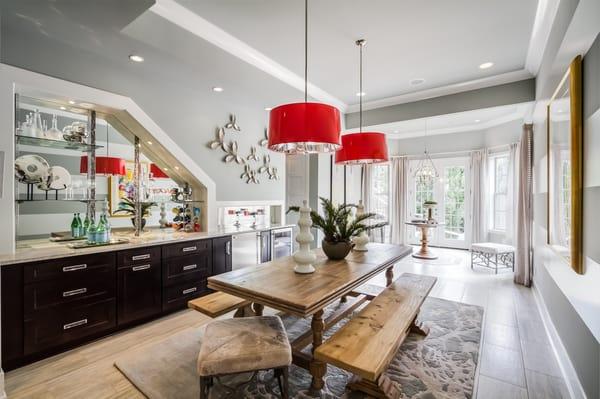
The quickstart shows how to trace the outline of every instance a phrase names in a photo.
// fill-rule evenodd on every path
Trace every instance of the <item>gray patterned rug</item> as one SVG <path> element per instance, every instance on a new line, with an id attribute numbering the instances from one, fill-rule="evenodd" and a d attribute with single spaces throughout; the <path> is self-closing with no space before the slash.
<path id="1" fill-rule="evenodd" d="M 412 333 L 408 336 L 385 373 L 386 377 L 398 385 L 402 399 L 460 399 L 472 397 L 474 379 L 480 346 L 483 311 L 481 307 L 428 297 L 423 306 L 420 318 L 431 329 L 427 338 Z M 159 343 L 125 355 L 115 362 L 115 366 L 143 393 L 151 399 L 190 399 L 199 397 L 198 380 L 196 374 L 196 359 L 203 329 L 188 329 L 172 336 Z M 226 386 L 218 384 L 211 390 L 211 399 L 218 399 L 227 397 L 264 399 L 279 398 L 279 390 L 271 372 L 260 372 L 257 377 L 245 383 L 250 375 L 243 375 L 221 380 Z M 346 385 L 352 374 L 329 365 L 321 398 L 342 398 L 346 399 L 365 398 L 364 394 L 346 391 Z M 292 399 L 311 398 L 307 390 L 311 380 L 307 370 L 292 366 L 290 370 L 290 389 Z M 297 337 L 309 328 L 310 320 L 286 315 L 282 318 L 291 339 Z M 333 333 L 346 321 L 342 321 L 325 333 L 325 338 Z M 326 314 L 335 310 L 333 305 L 327 309 Z"/>

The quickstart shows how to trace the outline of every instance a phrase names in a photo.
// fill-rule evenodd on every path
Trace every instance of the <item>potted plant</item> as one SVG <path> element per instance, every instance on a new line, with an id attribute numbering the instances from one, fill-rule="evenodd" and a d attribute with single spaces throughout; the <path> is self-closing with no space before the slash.
<path id="1" fill-rule="evenodd" d="M 121 214 L 132 215 L 131 220 L 134 227 L 135 227 L 136 213 L 136 209 L 134 201 L 127 197 L 121 198 L 121 200 L 118 205 L 118 209 L 113 214 Z M 142 217 L 142 224 L 141 229 L 143 230 L 146 224 L 146 217 L 150 216 L 150 208 L 157 205 L 155 202 L 140 202 Z"/>
<path id="2" fill-rule="evenodd" d="M 336 206 L 328 199 L 321 197 L 320 198 L 324 213 L 323 217 L 313 210 L 310 214 L 313 226 L 321 231 L 324 235 L 322 242 L 322 249 L 328 258 L 334 260 L 339 260 L 345 258 L 351 250 L 353 245 L 351 241 L 352 237 L 359 235 L 362 232 L 367 232 L 373 229 L 382 227 L 386 223 L 381 223 L 369 225 L 365 224 L 365 222 L 376 215 L 373 213 L 367 213 L 360 215 L 352 216 L 352 210 L 357 205 L 349 204 L 341 204 Z M 291 206 L 287 212 L 299 212 L 300 207 L 296 206 Z"/>

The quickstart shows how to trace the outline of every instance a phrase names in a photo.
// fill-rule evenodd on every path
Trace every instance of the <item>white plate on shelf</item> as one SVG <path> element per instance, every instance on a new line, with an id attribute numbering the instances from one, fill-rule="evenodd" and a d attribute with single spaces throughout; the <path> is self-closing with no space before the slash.
<path id="1" fill-rule="evenodd" d="M 15 161 L 15 175 L 20 183 L 37 183 L 44 182 L 48 176 L 50 167 L 47 161 L 39 155 L 30 154 L 18 157 Z"/>
<path id="2" fill-rule="evenodd" d="M 55 190 L 60 190 L 65 189 L 71 185 L 71 176 L 67 170 L 63 167 L 59 166 L 52 166 L 49 170 L 50 177 L 49 182 L 49 188 Z"/>

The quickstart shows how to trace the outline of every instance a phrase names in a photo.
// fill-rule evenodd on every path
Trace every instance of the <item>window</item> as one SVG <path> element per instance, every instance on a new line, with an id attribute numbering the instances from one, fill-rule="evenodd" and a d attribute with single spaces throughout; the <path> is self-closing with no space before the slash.
<path id="1" fill-rule="evenodd" d="M 508 153 L 503 153 L 492 156 L 490 159 L 491 177 L 491 183 L 492 199 L 491 197 L 492 212 L 491 216 L 492 222 L 492 229 L 498 231 L 506 231 L 507 225 L 508 186 L 509 158 Z"/>
<path id="2" fill-rule="evenodd" d="M 416 218 L 421 218 L 423 219 L 427 217 L 425 209 L 423 207 L 423 203 L 427 201 L 434 201 L 434 180 L 429 180 L 431 181 L 425 182 L 415 181 L 415 207 L 414 214 Z"/>
<path id="3" fill-rule="evenodd" d="M 390 196 L 389 191 L 389 165 L 373 165 L 371 171 L 370 206 L 370 212 L 377 214 L 378 221 L 389 221 L 389 200 Z"/>
<path id="4" fill-rule="evenodd" d="M 465 167 L 459 166 L 445 167 L 444 174 L 444 180 L 445 184 L 444 191 L 444 206 L 445 222 L 444 233 L 446 239 L 459 240 L 465 240 Z"/>

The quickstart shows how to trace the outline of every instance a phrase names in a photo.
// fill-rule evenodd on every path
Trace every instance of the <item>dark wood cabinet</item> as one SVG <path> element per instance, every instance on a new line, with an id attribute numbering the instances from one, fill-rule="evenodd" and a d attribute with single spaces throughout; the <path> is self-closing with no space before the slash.
<path id="1" fill-rule="evenodd" d="M 216 275 L 224 273 L 232 270 L 232 240 L 231 236 L 216 238 L 212 240 L 213 266 L 212 275 Z"/>
<path id="2" fill-rule="evenodd" d="M 231 270 L 231 236 L 212 239 L 196 240 L 117 251 L 96 253 L 22 264 L 5 265 L 0 269 L 2 302 L 1 317 L 1 352 L 3 369 L 9 370 L 44 358 L 113 332 L 186 307 L 189 300 L 208 293 L 207 280 L 209 276 Z"/>
<path id="3" fill-rule="evenodd" d="M 272 260 L 271 245 L 271 232 L 272 231 L 269 230 L 260 232 L 259 240 L 260 250 L 260 262 L 263 263 L 268 262 Z"/>
<path id="4" fill-rule="evenodd" d="M 117 319 L 119 326 L 160 314 L 162 310 L 162 299 L 161 266 L 160 260 L 153 262 L 129 265 L 118 269 L 117 278 L 118 295 L 117 314 Z"/>

